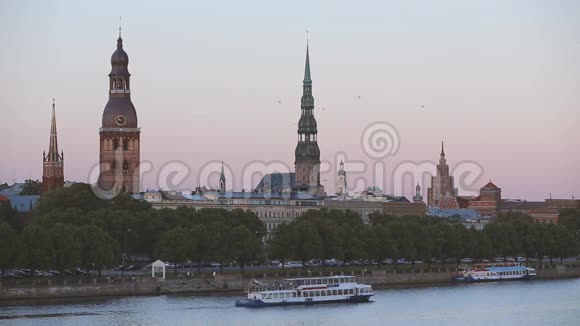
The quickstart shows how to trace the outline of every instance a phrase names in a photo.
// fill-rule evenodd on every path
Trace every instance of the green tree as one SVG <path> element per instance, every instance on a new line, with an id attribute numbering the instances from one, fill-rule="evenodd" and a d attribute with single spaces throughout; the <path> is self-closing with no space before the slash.
<path id="1" fill-rule="evenodd" d="M 230 238 L 232 239 L 233 247 L 233 256 L 240 268 L 241 273 L 243 274 L 244 268 L 248 263 L 261 257 L 262 251 L 262 247 L 260 242 L 256 236 L 244 225 L 240 225 L 230 230 Z"/>
<path id="2" fill-rule="evenodd" d="M 41 269 L 50 267 L 52 259 L 51 240 L 49 234 L 42 227 L 32 224 L 25 227 L 21 235 L 21 238 L 23 246 L 23 264 L 29 268 L 34 269 Z"/>
<path id="3" fill-rule="evenodd" d="M 178 263 L 184 262 L 188 257 L 191 250 L 191 235 L 185 228 L 177 227 L 162 235 L 157 246 L 157 254 L 161 259 L 174 263 L 174 274 L 177 274 L 177 267 Z"/>
<path id="4" fill-rule="evenodd" d="M 197 264 L 197 270 L 199 274 L 201 262 L 209 257 L 210 253 L 210 249 L 211 244 L 210 240 L 211 234 L 209 234 L 207 228 L 203 225 L 196 225 L 190 229 L 191 237 L 191 241 L 190 256 Z"/>
<path id="5" fill-rule="evenodd" d="M 80 245 L 77 237 L 78 227 L 68 224 L 57 223 L 55 226 L 48 231 L 51 242 L 52 260 L 52 266 L 61 271 L 68 268 L 72 268 L 80 265 Z"/>
<path id="6" fill-rule="evenodd" d="M 36 180 L 27 179 L 24 184 L 20 193 L 20 195 L 40 195 L 42 186 L 42 184 L 40 181 Z"/>
<path id="7" fill-rule="evenodd" d="M 282 224 L 277 228 L 275 230 L 273 236 L 268 243 L 267 249 L 269 257 L 272 258 L 279 259 L 281 262 L 282 269 L 284 269 L 284 266 L 287 260 L 295 256 L 295 249 L 296 243 L 294 242 L 293 231 L 294 224 Z"/>
<path id="8" fill-rule="evenodd" d="M 311 259 L 320 258 L 323 253 L 323 245 L 319 235 L 313 223 L 307 220 L 301 219 L 296 225 L 293 231 L 293 236 L 296 246 L 294 254 L 294 258 L 302 262 L 305 269 L 305 263 Z"/>
<path id="9" fill-rule="evenodd" d="M 15 266 L 19 255 L 20 249 L 20 241 L 18 237 L 14 231 L 9 224 L 5 223 L 0 223 L 0 267 L 3 277 L 7 268 Z"/>
<path id="10" fill-rule="evenodd" d="M 79 244 L 81 264 L 88 270 L 89 270 L 93 267 L 97 269 L 99 278 L 101 275 L 102 268 L 111 266 L 120 261 L 120 251 L 118 242 L 100 228 L 94 225 L 82 225 L 76 233 L 77 240 Z"/>
<path id="11" fill-rule="evenodd" d="M 19 216 L 17 211 L 11 206 L 9 202 L 0 202 L 0 223 L 8 223 L 12 228 L 17 233 L 21 232 L 23 227 L 22 222 Z"/>

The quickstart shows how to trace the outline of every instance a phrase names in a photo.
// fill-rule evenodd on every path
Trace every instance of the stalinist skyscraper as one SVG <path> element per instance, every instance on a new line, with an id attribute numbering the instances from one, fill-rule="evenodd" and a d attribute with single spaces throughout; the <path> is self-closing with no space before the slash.
<path id="1" fill-rule="evenodd" d="M 437 169 L 436 176 L 431 176 L 431 188 L 428 188 L 428 206 L 438 206 L 441 199 L 446 195 L 457 196 L 457 191 L 454 187 L 454 180 L 453 176 L 450 176 L 449 167 L 446 162 L 443 141 L 441 147 L 441 151 L 439 164 L 437 165 Z"/>
<path id="2" fill-rule="evenodd" d="M 99 185 L 102 190 L 106 191 L 135 193 L 139 192 L 140 135 L 136 111 L 131 101 L 130 80 L 131 75 L 128 70 L 129 57 L 123 48 L 123 41 L 119 28 L 119 36 L 117 42 L 117 48 L 111 58 L 111 71 L 109 75 L 109 99 L 104 109 L 100 131 L 100 166 Z"/>

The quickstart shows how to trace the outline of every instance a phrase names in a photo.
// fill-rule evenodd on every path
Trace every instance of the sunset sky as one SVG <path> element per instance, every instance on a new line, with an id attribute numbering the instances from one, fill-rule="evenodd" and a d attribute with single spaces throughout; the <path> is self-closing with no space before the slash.
<path id="1" fill-rule="evenodd" d="M 224 161 L 236 177 L 232 188 L 242 189 L 241 169 L 255 161 L 280 161 L 293 168 L 305 56 L 306 30 L 310 30 L 310 57 L 321 160 L 334 162 L 336 153 L 344 152 L 349 160 L 366 162 L 370 170 L 350 177 L 351 185 L 359 177 L 393 192 L 392 173 L 401 162 L 438 161 L 441 141 L 445 141 L 446 157 L 451 168 L 463 161 L 475 161 L 484 171 L 476 183 L 477 188 L 491 180 L 503 190 L 503 197 L 541 200 L 551 195 L 556 198 L 580 197 L 580 1 L 574 1 L 315 1 L 0 1 L 0 131 L 0 183 L 42 178 L 42 151 L 48 148 L 52 97 L 56 98 L 59 147 L 64 150 L 66 179 L 86 182 L 98 159 L 98 130 L 107 98 L 111 55 L 115 49 L 120 15 L 125 49 L 130 59 L 132 101 L 137 109 L 142 135 L 141 159 L 152 163 L 153 171 L 144 178 L 142 189 L 157 187 L 156 174 L 168 161 L 184 162 L 192 171 L 182 186 L 191 188 L 199 183 L 198 173 L 206 163 Z M 366 154 L 360 140 L 366 126 L 379 121 L 390 123 L 398 132 L 398 153 L 378 160 Z M 335 193 L 335 165 L 332 172 L 321 176 L 328 193 Z M 371 167 L 378 162 L 385 167 L 383 182 L 374 182 Z M 407 180 L 404 194 L 410 196 L 415 181 Z"/>

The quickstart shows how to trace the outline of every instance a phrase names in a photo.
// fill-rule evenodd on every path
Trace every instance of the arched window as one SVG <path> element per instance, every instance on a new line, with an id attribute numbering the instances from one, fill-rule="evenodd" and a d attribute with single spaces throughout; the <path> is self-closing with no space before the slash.
<path id="1" fill-rule="evenodd" d="M 112 169 L 113 173 L 116 173 L 117 171 L 116 160 L 113 160 L 111 164 Z"/>
<path id="2" fill-rule="evenodd" d="M 114 138 L 113 143 L 113 149 L 115 149 L 115 150 L 119 148 L 120 148 L 120 143 L 118 138 Z"/>
<path id="3" fill-rule="evenodd" d="M 128 150 L 129 148 L 129 140 L 125 138 L 123 141 L 123 150 Z"/>
<path id="4" fill-rule="evenodd" d="M 129 172 L 129 164 L 127 160 L 124 160 L 123 163 L 123 173 L 125 174 Z"/>

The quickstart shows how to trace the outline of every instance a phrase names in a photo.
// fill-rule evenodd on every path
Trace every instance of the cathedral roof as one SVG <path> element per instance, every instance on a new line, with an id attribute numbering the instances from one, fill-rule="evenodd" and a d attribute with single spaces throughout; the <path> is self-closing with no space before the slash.
<path id="1" fill-rule="evenodd" d="M 111 59 L 111 63 L 112 69 L 110 75 L 130 75 L 128 71 L 128 67 L 129 59 L 128 54 L 124 51 L 123 46 L 123 39 L 119 36 L 117 43 L 117 47 L 116 51 L 112 55 Z"/>
<path id="2" fill-rule="evenodd" d="M 266 174 L 255 188 L 255 191 L 262 192 L 270 191 L 273 192 L 280 192 L 285 191 L 291 189 L 295 186 L 295 173 L 274 173 L 270 174 Z"/>
<path id="3" fill-rule="evenodd" d="M 117 128 L 121 127 L 116 123 L 118 116 L 123 115 L 125 118 L 125 123 L 121 126 L 124 128 L 138 128 L 138 123 L 136 111 L 134 106 L 129 98 L 110 98 L 105 107 L 102 118 L 102 128 Z"/>
<path id="4" fill-rule="evenodd" d="M 486 185 L 481 188 L 481 189 L 490 190 L 499 190 L 500 188 L 498 187 L 490 181 L 486 184 Z"/>

